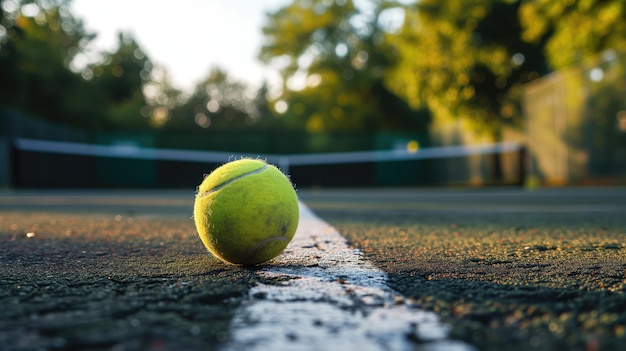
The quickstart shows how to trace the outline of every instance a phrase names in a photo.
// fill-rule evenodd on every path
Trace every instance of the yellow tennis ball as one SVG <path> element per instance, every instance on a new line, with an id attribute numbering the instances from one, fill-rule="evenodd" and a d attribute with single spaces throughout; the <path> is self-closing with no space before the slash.
<path id="1" fill-rule="evenodd" d="M 227 163 L 214 170 L 199 186 L 194 205 L 194 219 L 196 228 L 203 243 L 212 254 L 221 260 L 235 264 L 254 265 L 270 260 L 280 254 L 292 239 L 297 228 L 299 216 L 298 199 L 294 188 L 289 179 L 277 168 L 257 159 L 242 159 Z"/>

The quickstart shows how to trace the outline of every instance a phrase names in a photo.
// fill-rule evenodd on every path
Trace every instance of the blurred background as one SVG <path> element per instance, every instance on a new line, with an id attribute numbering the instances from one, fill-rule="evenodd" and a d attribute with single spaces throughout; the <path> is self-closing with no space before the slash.
<path id="1" fill-rule="evenodd" d="M 93 4 L 89 1 L 49 0 L 0 0 L 0 188 L 73 187 L 85 188 L 110 187 L 195 187 L 216 165 L 241 155 L 277 160 L 298 187 L 474 185 L 626 185 L 626 4 L 621 0 L 482 0 L 472 1 L 298 0 L 264 1 L 253 15 L 248 1 L 230 2 L 241 23 L 224 30 L 192 25 L 193 1 L 182 1 L 174 7 L 166 2 L 138 1 L 141 12 L 133 12 L 122 3 Z M 194 81 L 184 85 L 169 72 L 190 62 L 163 64 L 156 48 L 145 48 L 139 30 L 122 30 L 115 34 L 113 46 L 105 49 L 95 46 L 100 34 L 86 26 L 90 6 L 98 6 L 101 21 L 115 23 L 118 17 L 157 20 L 166 51 L 176 52 L 184 47 L 204 49 L 212 53 L 233 52 L 239 47 L 254 48 L 255 61 L 269 73 L 260 78 L 252 77 L 245 62 L 234 68 L 206 56 L 206 68 L 198 71 Z M 246 40 L 246 17 L 261 18 L 255 34 Z"/>

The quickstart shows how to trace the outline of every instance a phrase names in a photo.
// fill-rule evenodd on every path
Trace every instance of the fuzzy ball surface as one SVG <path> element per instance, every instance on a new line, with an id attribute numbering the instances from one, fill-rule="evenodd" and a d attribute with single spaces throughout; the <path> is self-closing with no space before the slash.
<path id="1" fill-rule="evenodd" d="M 297 195 L 291 182 L 279 169 L 259 159 L 239 159 L 225 164 L 214 170 L 199 186 L 194 205 L 194 219 L 196 228 L 203 243 L 214 256 L 226 262 L 243 265 L 256 265 L 267 261 L 279 255 L 292 239 L 298 226 L 299 212 Z"/>

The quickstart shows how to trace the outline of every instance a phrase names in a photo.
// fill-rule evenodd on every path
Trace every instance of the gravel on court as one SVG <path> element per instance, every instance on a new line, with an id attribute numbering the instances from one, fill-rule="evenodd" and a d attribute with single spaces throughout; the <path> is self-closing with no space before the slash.
<path id="1" fill-rule="evenodd" d="M 409 192 L 401 191 L 364 193 L 346 192 L 315 192 L 308 194 L 309 204 L 316 213 L 336 227 L 354 246 L 361 249 L 372 262 L 388 273 L 391 286 L 407 296 L 415 299 L 419 305 L 442 315 L 453 327 L 452 336 L 477 346 L 482 350 L 622 350 L 626 348 L 626 194 L 623 189 L 610 190 L 566 190 L 534 193 L 498 191 L 492 193 L 441 191 Z"/>
<path id="2" fill-rule="evenodd" d="M 300 198 L 318 215 L 331 223 L 372 262 L 387 273 L 391 287 L 414 300 L 421 307 L 439 313 L 452 327 L 452 337 L 477 346 L 481 350 L 551 350 L 555 349 L 600 350 L 626 350 L 626 188 L 609 189 L 570 189 L 529 192 L 504 189 L 473 191 L 410 189 L 299 191 Z M 255 269 L 227 265 L 211 257 L 201 243 L 190 218 L 194 193 L 123 192 L 111 195 L 107 191 L 92 194 L 40 192 L 0 195 L 0 350 L 72 349 L 77 350 L 145 350 L 216 349 L 227 337 L 233 314 L 242 299 L 256 283 L 277 284 L 281 282 L 261 281 Z"/>
<path id="3" fill-rule="evenodd" d="M 211 349 L 227 338 L 229 325 L 239 300 L 257 281 L 253 271 L 232 265 L 226 265 L 210 256 L 200 241 L 189 218 L 179 219 L 136 218 L 122 215 L 4 212 L 0 212 L 0 350 L 200 350 Z"/>

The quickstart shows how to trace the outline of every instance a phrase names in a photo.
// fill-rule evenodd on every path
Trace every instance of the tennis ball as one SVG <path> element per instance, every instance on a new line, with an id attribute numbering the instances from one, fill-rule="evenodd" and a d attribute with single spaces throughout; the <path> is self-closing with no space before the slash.
<path id="1" fill-rule="evenodd" d="M 297 228 L 299 216 L 298 201 L 295 190 L 290 181 L 279 169 L 259 159 L 241 159 L 224 164 L 213 171 L 199 186 L 194 205 L 194 219 L 196 228 L 203 243 L 212 254 L 223 261 L 243 265 L 255 265 L 269 260 L 280 254 L 292 239 Z"/>

